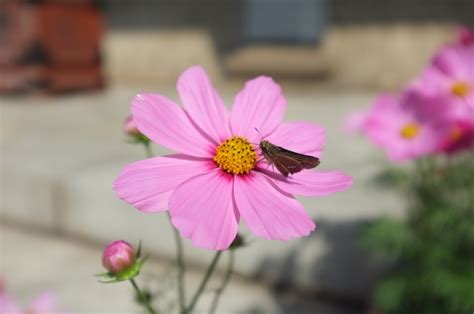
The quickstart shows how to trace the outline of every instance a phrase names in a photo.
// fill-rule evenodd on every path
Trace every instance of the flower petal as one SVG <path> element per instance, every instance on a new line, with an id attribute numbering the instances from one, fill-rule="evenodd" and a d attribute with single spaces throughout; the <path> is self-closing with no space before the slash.
<path id="1" fill-rule="evenodd" d="M 193 122 L 180 107 L 170 100 L 158 94 L 138 94 L 132 101 L 132 110 L 134 122 L 142 133 L 155 142 L 181 153 L 199 157 L 212 157 L 215 146 L 202 132 L 193 126 Z"/>
<path id="2" fill-rule="evenodd" d="M 344 131 L 348 132 L 349 133 L 357 133 L 362 132 L 363 129 L 365 124 L 366 124 L 367 120 L 368 113 L 364 111 L 355 111 L 357 112 L 353 112 L 346 116 L 343 126 Z"/>
<path id="3" fill-rule="evenodd" d="M 150 213 L 164 211 L 168 209 L 168 200 L 174 189 L 181 183 L 189 178 L 198 174 L 204 173 L 215 167 L 211 162 L 182 155 L 169 155 L 171 156 L 157 157 L 135 162 L 125 167 L 114 182 L 113 187 L 120 198 L 142 211 Z"/>
<path id="4" fill-rule="evenodd" d="M 26 312 L 27 313 L 53 313 L 57 302 L 57 298 L 56 295 L 51 292 L 44 292 L 35 298 L 31 303 Z"/>
<path id="5" fill-rule="evenodd" d="M 282 93 L 280 86 L 268 77 L 262 76 L 246 83 L 244 89 L 239 92 L 235 99 L 230 119 L 231 128 L 234 135 L 245 136 L 251 141 L 260 140 L 260 136 L 255 129 L 257 128 L 263 137 L 265 137 L 277 128 L 281 122 L 286 109 L 286 100 Z"/>
<path id="6" fill-rule="evenodd" d="M 312 155 L 310 156 L 320 157 L 324 147 L 325 141 L 325 131 L 322 127 L 312 123 L 300 122 L 293 122 L 291 123 L 283 123 L 273 132 L 265 138 L 273 144 L 298 153 Z"/>
<path id="7" fill-rule="evenodd" d="M 218 144 L 231 136 L 228 122 L 229 118 L 229 114 L 223 102 L 211 82 L 203 68 L 199 66 L 193 66 L 184 72 L 180 77 L 177 84 L 177 89 L 183 105 L 185 109 L 200 128 L 205 132 Z"/>
<path id="8" fill-rule="evenodd" d="M 237 208 L 245 222 L 252 232 L 258 236 L 269 239 L 282 240 L 288 240 L 294 237 L 306 236 L 316 227 L 314 223 L 305 211 L 302 205 L 290 195 L 287 194 L 268 181 L 263 174 L 257 172 L 253 172 L 249 175 L 245 176 L 236 176 L 234 180 L 234 196 Z"/>
<path id="9" fill-rule="evenodd" d="M 195 246 L 213 250 L 222 250 L 227 249 L 235 238 L 237 233 L 239 216 L 235 213 L 232 198 L 232 192 L 233 178 L 217 168 L 204 174 L 192 178 L 178 186 L 170 198 L 169 205 L 173 224 L 180 232 L 181 236 L 191 239 Z"/>
<path id="10" fill-rule="evenodd" d="M 432 64 L 436 67 L 446 75 L 455 79 L 461 79 L 474 80 L 474 45 L 466 47 L 461 45 L 446 45 L 439 50 L 433 58 Z"/>
<path id="11" fill-rule="evenodd" d="M 338 171 L 303 171 L 292 175 L 288 177 L 285 177 L 279 173 L 272 172 L 267 170 L 259 169 L 259 171 L 267 175 L 269 180 L 274 180 L 276 185 L 288 193 L 305 196 L 323 196 L 347 189 L 352 185 L 352 177 Z"/>

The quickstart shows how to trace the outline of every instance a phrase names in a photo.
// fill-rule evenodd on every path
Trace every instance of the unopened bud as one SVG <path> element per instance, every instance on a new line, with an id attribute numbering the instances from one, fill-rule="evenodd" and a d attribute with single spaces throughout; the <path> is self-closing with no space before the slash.
<path id="1" fill-rule="evenodd" d="M 135 255 L 133 247 L 128 243 L 121 240 L 112 242 L 106 246 L 103 252 L 102 261 L 103 266 L 111 273 L 118 273 L 122 272 L 127 269 L 134 264 L 135 260 Z"/>
<path id="2" fill-rule="evenodd" d="M 141 134 L 139 130 L 138 130 L 132 116 L 133 115 L 129 115 L 124 122 L 123 126 L 123 130 L 125 134 L 132 136 L 137 136 Z"/>
<path id="3" fill-rule="evenodd" d="M 150 141 L 146 136 L 139 131 L 133 119 L 132 115 L 129 115 L 124 122 L 123 127 L 123 129 L 124 133 L 130 137 L 132 141 L 130 142 L 134 143 L 138 143 L 142 144 L 149 145 Z"/>

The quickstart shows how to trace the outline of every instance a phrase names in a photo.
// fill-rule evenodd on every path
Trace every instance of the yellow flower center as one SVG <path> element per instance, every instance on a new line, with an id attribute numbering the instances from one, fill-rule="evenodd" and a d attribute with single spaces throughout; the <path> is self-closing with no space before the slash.
<path id="1" fill-rule="evenodd" d="M 467 82 L 461 81 L 457 81 L 459 82 L 456 82 L 452 85 L 451 90 L 452 94 L 459 97 L 464 97 L 468 96 L 471 91 L 471 87 Z"/>
<path id="2" fill-rule="evenodd" d="M 412 139 L 418 135 L 420 131 L 420 127 L 419 124 L 412 122 L 404 125 L 400 132 L 401 137 L 405 138 L 406 139 Z"/>
<path id="3" fill-rule="evenodd" d="M 216 154 L 214 160 L 221 169 L 230 174 L 235 174 L 239 175 L 243 174 L 247 174 L 255 167 L 257 160 L 255 149 L 247 139 L 242 137 L 235 136 L 229 139 L 228 139 L 218 146 L 216 150 Z"/>

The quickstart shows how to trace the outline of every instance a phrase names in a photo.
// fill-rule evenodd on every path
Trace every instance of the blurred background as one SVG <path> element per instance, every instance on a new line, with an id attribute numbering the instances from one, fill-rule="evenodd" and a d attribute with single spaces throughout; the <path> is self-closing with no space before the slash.
<path id="1" fill-rule="evenodd" d="M 470 0 L 257 0 L 112 0 L 98 1 L 76 0 L 0 0 L 1 205 L 0 274 L 8 291 L 25 304 L 41 291 L 50 290 L 57 294 L 60 307 L 72 313 L 137 313 L 128 285 L 100 285 L 92 275 L 101 271 L 100 259 L 101 249 L 108 241 L 122 238 L 135 244 L 141 239 L 153 260 L 144 270 L 159 276 L 143 283 L 151 289 L 159 289 L 165 300 L 174 290 L 169 274 L 173 272 L 173 237 L 166 215 L 146 215 L 121 202 L 111 189 L 112 181 L 126 163 L 145 158 L 143 147 L 128 144 L 122 129 L 133 96 L 142 91 L 158 92 L 178 101 L 174 84 L 179 74 L 191 65 L 200 64 L 206 69 L 228 106 L 245 81 L 257 75 L 270 75 L 281 84 L 288 101 L 287 120 L 307 120 L 327 127 L 327 144 L 320 169 L 339 169 L 354 176 L 354 187 L 348 191 L 320 199 L 300 199 L 319 227 L 311 236 L 285 243 L 256 239 L 242 226 L 242 233 L 253 243 L 237 253 L 236 274 L 224 297 L 219 313 L 370 313 L 371 293 L 386 265 L 370 256 L 356 244 L 359 225 L 380 217 L 403 218 L 407 201 L 393 189 L 387 189 L 373 181 L 385 165 L 384 157 L 364 140 L 346 135 L 342 130 L 342 122 L 347 113 L 368 106 L 380 91 L 396 92 L 416 75 L 427 63 L 430 57 L 443 43 L 453 40 L 457 25 L 474 25 L 474 2 Z M 186 259 L 190 263 L 188 285 L 195 287 L 211 256 L 209 252 L 192 248 L 186 240 Z M 152 147 L 156 154 L 168 153 L 163 147 Z"/>

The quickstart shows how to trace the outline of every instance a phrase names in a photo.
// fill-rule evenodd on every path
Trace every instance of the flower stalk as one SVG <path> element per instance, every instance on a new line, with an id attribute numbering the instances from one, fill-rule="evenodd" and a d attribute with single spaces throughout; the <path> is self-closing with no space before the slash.
<path id="1" fill-rule="evenodd" d="M 204 291 L 209 280 L 211 276 L 214 271 L 218 261 L 222 253 L 222 251 L 217 251 L 212 261 L 207 270 L 205 275 L 202 280 L 199 287 L 198 288 L 189 305 L 185 310 L 184 314 L 191 314 L 194 309 L 200 297 Z"/>
<path id="2" fill-rule="evenodd" d="M 145 295 L 140 289 L 133 278 L 129 280 L 130 281 L 137 295 L 140 299 L 141 303 L 147 310 L 148 314 L 157 314 L 157 313 L 150 304 L 148 299 Z"/>
<path id="3" fill-rule="evenodd" d="M 176 246 L 177 263 L 178 269 L 177 277 L 178 285 L 178 301 L 180 313 L 185 313 L 185 296 L 184 281 L 185 267 L 183 249 L 182 241 L 178 230 L 171 225 L 174 234 Z M 168 216 L 171 224 L 171 217 L 168 212 Z"/>
<path id="4" fill-rule="evenodd" d="M 227 286 L 230 281 L 233 271 L 235 258 L 234 251 L 232 248 L 229 252 L 228 264 L 224 278 L 220 286 L 216 289 L 214 298 L 213 298 L 211 306 L 209 312 L 211 314 L 215 314 L 217 309 L 218 304 L 223 292 Z"/>

